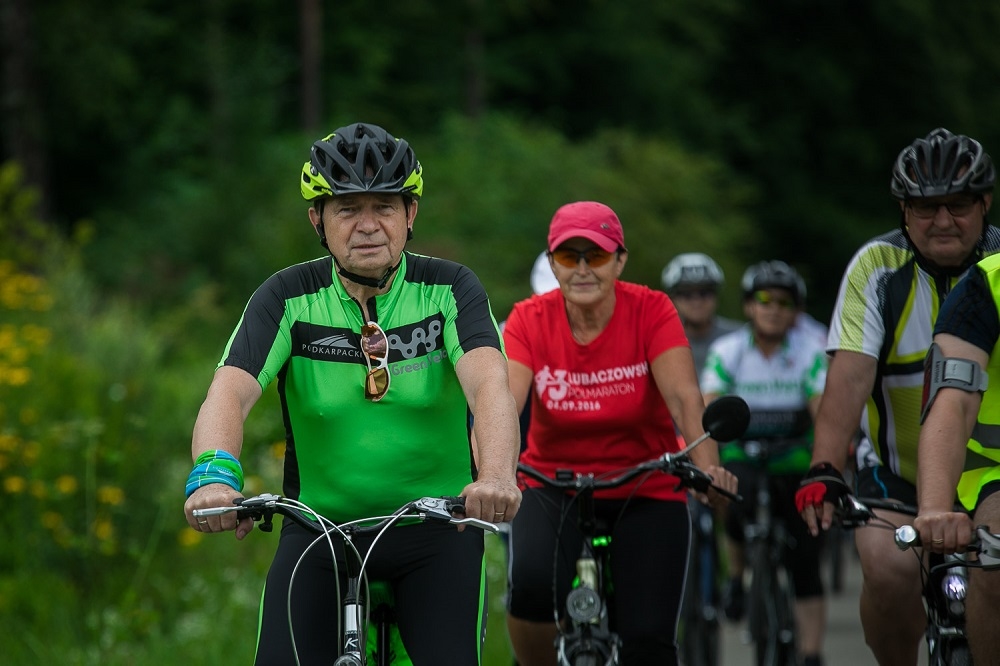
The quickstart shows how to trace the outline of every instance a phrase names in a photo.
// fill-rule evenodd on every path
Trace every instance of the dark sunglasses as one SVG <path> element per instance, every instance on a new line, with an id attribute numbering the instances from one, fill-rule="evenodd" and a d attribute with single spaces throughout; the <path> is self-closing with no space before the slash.
<path id="1" fill-rule="evenodd" d="M 767 291 L 756 291 L 753 295 L 754 300 L 758 303 L 764 305 L 775 304 L 785 309 L 796 309 L 796 304 L 791 298 L 773 298 Z"/>
<path id="2" fill-rule="evenodd" d="M 941 206 L 945 207 L 950 215 L 957 217 L 964 217 L 970 214 L 982 198 L 978 196 L 966 195 L 947 201 L 929 201 L 921 199 L 910 200 L 906 203 L 914 216 L 923 219 L 930 219 L 935 217 Z"/>
<path id="3" fill-rule="evenodd" d="M 365 382 L 365 398 L 374 402 L 381 400 L 386 394 L 389 388 L 390 380 L 390 373 L 388 369 L 388 355 L 389 347 L 386 334 L 376 322 L 369 322 L 361 328 L 361 344 L 368 370 Z"/>
<path id="4" fill-rule="evenodd" d="M 581 259 L 585 261 L 587 265 L 593 268 L 599 267 L 605 265 L 611 260 L 613 253 L 604 250 L 600 248 L 591 248 L 585 251 L 581 251 L 570 249 L 559 249 L 555 250 L 550 253 L 556 263 L 568 268 L 576 268 Z"/>

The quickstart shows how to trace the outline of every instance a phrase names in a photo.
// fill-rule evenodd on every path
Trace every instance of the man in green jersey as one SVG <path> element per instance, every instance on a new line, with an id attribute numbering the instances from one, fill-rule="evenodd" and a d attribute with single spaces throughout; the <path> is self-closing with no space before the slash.
<path id="1" fill-rule="evenodd" d="M 256 290 L 231 337 L 195 423 L 192 448 L 195 466 L 188 481 L 185 511 L 190 527 L 202 532 L 234 531 L 240 540 L 253 528 L 249 518 L 237 523 L 233 514 L 196 519 L 194 509 L 231 505 L 241 494 L 243 473 L 240 464 L 244 420 L 264 389 L 276 379 L 286 432 L 283 492 L 336 522 L 389 513 L 421 496 L 462 495 L 468 516 L 494 522 L 511 521 L 521 501 L 514 474 L 519 446 L 517 419 L 501 339 L 484 288 L 470 269 L 452 262 L 406 252 L 423 187 L 422 169 L 408 143 L 373 125 L 360 123 L 341 128 L 314 144 L 299 181 L 311 224 L 330 255 L 281 270 Z M 485 597 L 482 532 L 421 523 L 389 529 L 372 550 L 366 569 L 371 577 L 391 583 L 401 638 L 413 663 L 479 664 Z M 327 548 L 308 548 L 315 536 L 286 520 L 263 594 L 256 664 L 330 663 L 337 642 L 330 640 L 341 601 Z M 355 542 L 363 554 L 370 544 L 360 537 Z M 288 595 L 293 568 L 296 585 Z"/>

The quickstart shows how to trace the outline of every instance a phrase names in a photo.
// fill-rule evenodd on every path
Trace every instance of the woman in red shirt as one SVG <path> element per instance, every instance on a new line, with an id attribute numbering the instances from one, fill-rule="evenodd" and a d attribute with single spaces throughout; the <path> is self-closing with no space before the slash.
<path id="1" fill-rule="evenodd" d="M 628 258 L 621 223 L 612 209 L 598 202 L 576 202 L 560 207 L 551 221 L 547 251 L 560 288 L 515 304 L 504 329 L 511 388 L 521 410 L 530 398 L 532 417 L 521 461 L 551 476 L 557 468 L 598 475 L 628 467 L 680 449 L 701 434 L 702 399 L 689 346 L 675 308 L 665 293 L 619 280 Z M 675 631 L 685 576 L 690 528 L 685 495 L 673 477 L 654 473 L 616 489 L 595 493 L 597 518 L 610 526 L 617 631 L 622 641 L 623 664 L 677 664 Z M 554 664 L 554 611 L 561 616 L 581 544 L 570 496 L 526 482 L 521 508 L 511 528 L 508 627 L 519 664 Z M 720 467 L 716 443 L 710 439 L 692 451 L 692 460 L 725 489 L 735 493 L 737 479 Z"/>

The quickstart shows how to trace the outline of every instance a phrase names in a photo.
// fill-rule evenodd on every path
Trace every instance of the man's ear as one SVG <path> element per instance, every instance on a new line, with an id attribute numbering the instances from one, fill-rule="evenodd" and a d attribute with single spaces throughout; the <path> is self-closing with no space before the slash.
<path id="1" fill-rule="evenodd" d="M 983 199 L 986 211 L 989 212 L 992 202 L 992 193 L 988 193 L 983 195 Z"/>
<path id="2" fill-rule="evenodd" d="M 321 229 L 322 221 L 321 215 L 313 205 L 308 210 L 308 216 L 311 224 L 318 235 L 322 235 Z"/>

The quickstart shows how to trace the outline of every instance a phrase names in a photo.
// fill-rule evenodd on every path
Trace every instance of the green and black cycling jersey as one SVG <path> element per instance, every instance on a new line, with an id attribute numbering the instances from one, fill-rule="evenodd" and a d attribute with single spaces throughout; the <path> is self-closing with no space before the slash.
<path id="1" fill-rule="evenodd" d="M 379 403 L 364 398 L 364 382 L 368 369 L 360 344 L 360 329 L 364 325 L 362 307 L 344 289 L 330 256 L 288 267 L 271 276 L 252 296 L 219 364 L 243 369 L 255 377 L 263 390 L 276 380 L 286 432 L 283 494 L 300 500 L 334 521 L 386 513 L 419 496 L 457 495 L 474 477 L 468 431 L 468 404 L 453 367 L 466 352 L 481 347 L 504 348 L 483 286 L 470 268 L 445 260 L 404 252 L 401 267 L 389 291 L 368 301 L 368 311 L 385 332 L 389 342 L 390 390 Z"/>

